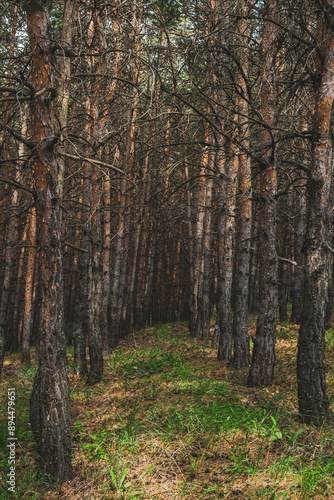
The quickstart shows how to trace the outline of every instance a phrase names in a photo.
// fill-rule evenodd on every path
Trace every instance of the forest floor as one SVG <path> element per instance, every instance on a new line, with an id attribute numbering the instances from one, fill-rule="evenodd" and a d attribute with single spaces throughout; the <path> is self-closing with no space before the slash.
<path id="1" fill-rule="evenodd" d="M 85 386 L 84 381 L 73 373 L 73 349 L 68 349 L 70 376 L 73 434 L 73 480 L 52 489 L 35 462 L 36 450 L 29 424 L 29 398 L 36 366 L 20 368 L 20 353 L 6 357 L 1 391 L 0 429 L 1 455 L 0 498 L 89 500 L 112 499 L 162 500 L 173 499 L 203 500 L 220 499 L 334 499 L 334 424 L 333 420 L 334 398 L 334 329 L 327 331 L 327 380 L 332 414 L 321 428 L 303 425 L 298 418 L 296 381 L 297 325 L 277 324 L 277 358 L 274 382 L 269 388 L 247 388 L 247 370 L 237 370 L 216 360 L 216 350 L 203 342 L 190 338 L 186 323 L 177 323 L 153 326 L 122 340 L 117 350 L 105 360 L 105 378 L 93 388 Z M 16 390 L 16 493 L 8 493 L 5 476 L 8 472 L 7 425 L 7 391 L 9 387 Z M 255 328 L 255 318 L 250 318 L 251 333 Z"/>

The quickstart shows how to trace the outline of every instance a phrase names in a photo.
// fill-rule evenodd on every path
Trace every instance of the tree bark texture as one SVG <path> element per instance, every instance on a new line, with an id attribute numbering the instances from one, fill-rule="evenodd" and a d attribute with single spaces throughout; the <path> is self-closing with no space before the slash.
<path id="1" fill-rule="evenodd" d="M 205 177 L 208 173 L 208 169 L 210 160 L 210 153 L 208 145 L 203 147 L 202 158 L 200 173 L 200 180 L 198 188 L 197 203 L 197 210 L 195 227 L 194 232 L 195 241 L 193 247 L 193 256 L 194 258 L 192 274 L 192 284 L 190 304 L 189 327 L 191 336 L 195 337 L 201 335 L 199 330 L 201 322 L 200 315 L 201 317 L 200 299 L 202 291 L 201 288 L 201 281 L 202 276 L 201 271 L 203 256 L 204 227 L 205 223 L 205 211 L 207 187 L 206 185 L 207 181 Z M 205 122 L 204 141 L 207 141 L 209 137 L 209 125 Z"/>
<path id="2" fill-rule="evenodd" d="M 276 324 L 278 300 L 277 277 L 276 224 L 277 166 L 275 156 L 275 142 L 278 108 L 276 66 L 278 26 L 270 21 L 265 19 L 262 36 L 260 56 L 262 64 L 261 73 L 261 112 L 264 122 L 261 138 L 262 154 L 260 169 L 260 192 L 259 221 L 259 253 L 261 257 L 260 274 L 260 295 L 259 312 L 251 366 L 248 379 L 248 386 L 269 385 L 273 378 L 275 358 Z M 278 20 L 279 5 L 277 0 L 268 0 L 266 6 L 266 18 Z"/>
<path id="3" fill-rule="evenodd" d="M 31 83 L 36 93 L 33 97 L 31 111 L 31 134 L 35 142 L 34 180 L 36 189 L 36 210 L 38 253 L 39 257 L 40 315 L 38 338 L 38 353 L 39 365 L 30 402 L 30 419 L 33 432 L 37 440 L 41 461 L 47 473 L 63 482 L 71 477 L 71 440 L 69 394 L 65 338 L 63 323 L 63 281 L 61 235 L 61 218 L 59 172 L 55 150 L 56 140 L 53 127 L 54 107 L 54 100 L 56 89 L 50 32 L 50 21 L 45 2 L 38 4 L 26 0 L 28 32 L 31 54 Z M 39 93 L 44 88 L 45 92 Z"/>
<path id="4" fill-rule="evenodd" d="M 330 241 L 328 212 L 331 188 L 333 152 L 332 121 L 332 114 L 334 99 L 334 35 L 332 26 L 326 26 L 323 20 L 319 18 L 318 31 L 318 38 L 319 46 L 322 53 L 323 63 L 320 73 L 320 83 L 316 91 L 315 105 L 313 121 L 312 167 L 307 186 L 308 204 L 306 237 L 305 238 L 305 278 L 303 296 L 303 304 L 299 334 L 297 364 L 298 395 L 299 411 L 303 421 L 319 424 L 323 421 L 328 410 L 329 405 L 326 386 L 325 365 L 325 315 L 331 271 L 328 246 Z M 334 1 L 329 1 L 330 7 L 334 8 Z"/>
<path id="5" fill-rule="evenodd" d="M 221 220 L 219 224 L 219 284 L 218 321 L 219 331 L 218 360 L 224 360 L 231 361 L 232 357 L 233 342 L 232 329 L 232 303 L 231 305 L 232 291 L 233 261 L 233 250 L 235 233 L 237 172 L 238 170 L 238 159 L 237 150 L 233 149 L 231 161 L 224 163 L 229 169 L 225 172 L 226 180 L 222 181 L 227 183 L 225 191 L 226 195 L 224 213 L 221 214 Z"/>

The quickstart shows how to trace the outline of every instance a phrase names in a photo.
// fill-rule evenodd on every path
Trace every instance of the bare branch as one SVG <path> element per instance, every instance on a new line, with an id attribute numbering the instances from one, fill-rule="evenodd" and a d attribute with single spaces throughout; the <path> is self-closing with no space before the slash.
<path id="1" fill-rule="evenodd" d="M 71 158 L 77 160 L 83 161 L 87 161 L 93 164 L 100 165 L 106 167 L 115 171 L 125 176 L 128 176 L 125 172 L 118 168 L 113 165 L 97 160 L 90 158 L 89 158 L 82 156 L 76 156 L 61 152 L 58 152 L 59 155 L 65 157 Z"/>
<path id="2" fill-rule="evenodd" d="M 1 122 L 0 123 L 0 128 L 10 133 L 14 138 L 23 143 L 30 149 L 34 149 L 35 145 L 35 144 L 29 141 L 24 137 L 18 133 L 12 128 Z"/>
<path id="3" fill-rule="evenodd" d="M 299 267 L 297 268 L 302 269 L 302 267 L 300 266 L 298 266 L 297 262 L 293 261 L 292 260 L 281 257 L 277 256 L 279 257 L 277 257 L 279 261 L 281 261 L 289 263 L 294 266 Z"/>
<path id="4" fill-rule="evenodd" d="M 33 195 L 35 195 L 35 191 L 32 189 L 23 185 L 16 181 L 11 179 L 0 178 L 0 182 L 5 183 L 7 183 L 17 188 L 22 189 L 32 194 Z"/>

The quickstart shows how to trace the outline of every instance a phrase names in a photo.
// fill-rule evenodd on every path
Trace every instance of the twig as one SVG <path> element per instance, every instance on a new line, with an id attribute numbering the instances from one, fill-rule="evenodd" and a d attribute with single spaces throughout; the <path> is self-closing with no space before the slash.
<path id="1" fill-rule="evenodd" d="M 88 250 L 86 250 L 84 249 L 71 244 L 72 243 L 66 242 L 64 242 L 65 246 L 67 246 L 75 250 L 85 253 L 89 253 Z"/>
<path id="2" fill-rule="evenodd" d="M 11 179 L 0 178 L 0 182 L 5 183 L 7 183 L 17 188 L 22 189 L 34 195 L 36 194 L 34 190 L 28 187 L 27 187 L 16 181 Z"/>
<path id="3" fill-rule="evenodd" d="M 303 268 L 300 266 L 298 266 L 297 262 L 290 260 L 279 256 L 277 257 L 279 261 L 281 261 L 289 263 L 294 266 L 299 267 L 297 268 L 301 269 Z"/>

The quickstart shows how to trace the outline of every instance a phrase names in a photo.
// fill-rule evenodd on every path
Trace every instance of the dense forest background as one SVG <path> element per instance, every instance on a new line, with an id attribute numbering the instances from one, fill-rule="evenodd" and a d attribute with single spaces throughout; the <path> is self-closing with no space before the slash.
<path id="1" fill-rule="evenodd" d="M 30 403 L 31 423 L 46 469 L 62 480 L 71 477 L 71 437 L 66 345 L 73 344 L 75 369 L 92 386 L 103 378 L 103 356 L 114 351 L 121 338 L 148 325 L 182 319 L 189 321 L 190 336 L 211 341 L 210 318 L 215 317 L 216 327 L 212 341 L 220 359 L 238 368 L 249 367 L 248 386 L 268 386 L 273 381 L 275 358 L 276 320 L 286 321 L 291 303 L 291 321 L 300 324 L 297 366 L 299 412 L 304 421 L 321 424 L 329 409 L 325 372 L 325 328 L 331 318 L 333 299 L 332 270 L 332 114 L 334 95 L 334 1 L 225 0 L 180 1 L 26 0 L 13 2 L 4 0 L 1 4 L 0 84 L 1 88 L 0 147 L 1 158 L 0 205 L 1 300 L 0 305 L 0 370 L 6 353 L 22 349 L 22 364 L 31 363 L 30 347 L 35 346 L 39 366 Z M 249 312 L 258 315 L 251 358 L 247 320 Z"/>

